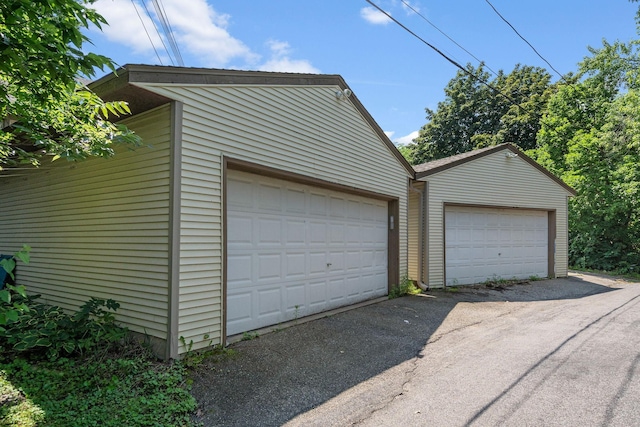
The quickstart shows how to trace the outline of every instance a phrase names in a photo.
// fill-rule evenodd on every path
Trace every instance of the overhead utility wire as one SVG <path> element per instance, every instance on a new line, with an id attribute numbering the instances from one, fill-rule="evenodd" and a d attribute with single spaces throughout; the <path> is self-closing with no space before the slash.
<path id="1" fill-rule="evenodd" d="M 172 65 L 176 65 L 169 51 L 159 30 L 155 21 L 154 21 L 152 16 L 144 0 L 141 1 L 141 2 L 145 10 L 147 15 L 153 24 L 156 31 L 168 56 L 170 61 L 171 61 Z"/>
<path id="2" fill-rule="evenodd" d="M 562 80 L 569 84 L 565 79 L 562 73 L 561 73 L 553 67 L 549 61 L 542 56 L 530 42 L 519 33 L 516 29 L 493 5 L 489 0 L 485 0 L 486 2 L 501 19 L 535 52 L 555 73 L 559 75 Z"/>
<path id="3" fill-rule="evenodd" d="M 478 62 L 484 64 L 487 69 L 497 76 L 498 74 L 493 70 L 483 61 L 478 58 L 458 43 L 429 20 L 417 10 L 404 0 L 400 0 L 403 4 L 424 20 L 430 25 L 446 37 L 451 41 L 457 46 L 468 54 L 472 57 Z"/>
<path id="4" fill-rule="evenodd" d="M 184 66 L 184 62 L 179 47 L 175 38 L 175 34 L 172 27 L 169 19 L 163 4 L 162 0 L 158 0 L 161 7 L 162 12 L 165 18 L 167 26 L 171 35 L 171 39 L 173 40 L 173 44 L 175 45 L 176 52 L 178 57 L 178 61 L 179 65 Z"/>
<path id="5" fill-rule="evenodd" d="M 524 111 L 522 107 L 518 103 L 486 81 L 475 75 L 446 55 L 434 46 L 419 36 L 392 16 L 370 0 L 364 0 L 366 1 L 406 31 L 439 54 L 449 62 L 469 76 L 490 88 L 496 93 L 502 96 L 506 99 L 513 105 Z"/>
<path id="6" fill-rule="evenodd" d="M 161 25 L 169 43 L 171 49 L 178 65 L 185 66 L 180 52 L 167 16 L 164 10 L 164 6 L 161 4 L 160 0 L 152 0 L 156 13 L 159 19 Z"/>
<path id="7" fill-rule="evenodd" d="M 152 46 L 154 51 L 156 54 L 161 65 L 163 65 L 163 63 L 159 54 L 145 25 L 144 21 L 137 8 L 134 0 L 130 0 L 140 20 Z"/>

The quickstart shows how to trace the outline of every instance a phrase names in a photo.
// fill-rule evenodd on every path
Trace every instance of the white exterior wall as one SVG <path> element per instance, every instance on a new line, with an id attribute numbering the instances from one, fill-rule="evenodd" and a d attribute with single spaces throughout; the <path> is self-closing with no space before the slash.
<path id="1" fill-rule="evenodd" d="M 183 102 L 181 207 L 179 325 L 179 334 L 188 344 L 191 340 L 195 349 L 222 342 L 223 268 L 222 192 L 223 188 L 222 165 L 225 156 L 311 177 L 399 198 L 400 210 L 400 271 L 403 276 L 407 270 L 407 185 L 408 173 L 357 110 L 348 100 L 335 100 L 336 86 L 180 86 L 141 84 L 146 89 Z"/>
<path id="2" fill-rule="evenodd" d="M 569 193 L 550 178 L 519 157 L 509 158 L 505 156 L 506 150 L 499 151 L 420 179 L 428 182 L 428 215 L 426 235 L 428 250 L 428 262 L 427 271 L 428 285 L 432 287 L 441 287 L 444 283 L 444 203 L 455 203 L 477 205 L 555 210 L 556 214 L 555 267 L 555 277 L 567 276 L 568 260 L 567 200 Z M 553 272 L 548 273 L 553 277 Z"/>
<path id="3" fill-rule="evenodd" d="M 143 138 L 145 146 L 132 151 L 122 147 L 112 159 L 93 159 L 71 163 L 62 158 L 52 163 L 45 159 L 39 169 L 7 172 L 0 177 L 0 192 L 2 199 L 0 218 L 0 253 L 13 253 L 25 243 L 32 247 L 30 265 L 18 265 L 18 280 L 33 294 L 42 294 L 42 301 L 75 311 L 91 297 L 114 299 L 122 305 L 117 314 L 117 320 L 127 325 L 132 330 L 165 340 L 167 332 L 169 196 L 169 107 L 163 107 L 124 121 Z"/>

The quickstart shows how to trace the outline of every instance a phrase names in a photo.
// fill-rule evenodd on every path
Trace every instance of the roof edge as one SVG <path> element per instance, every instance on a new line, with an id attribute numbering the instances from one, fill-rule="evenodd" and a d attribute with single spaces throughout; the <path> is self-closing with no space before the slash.
<path id="1" fill-rule="evenodd" d="M 488 155 L 493 154 L 502 150 L 509 150 L 555 182 L 562 187 L 573 196 L 577 196 L 577 191 L 568 185 L 555 175 L 527 155 L 512 143 L 503 143 L 490 148 L 449 163 L 421 172 L 415 172 L 415 180 L 438 173 L 451 168 L 456 167 L 473 160 L 481 158 Z"/>
<path id="2" fill-rule="evenodd" d="M 263 85 L 338 86 L 343 90 L 349 88 L 343 77 L 337 74 L 314 74 L 255 71 L 165 66 L 138 64 L 126 64 L 113 72 L 91 83 L 90 88 L 100 95 L 121 92 L 126 88 L 140 84 L 177 84 L 216 85 L 232 84 L 239 85 Z M 411 178 L 415 178 L 415 171 L 393 143 L 354 94 L 348 98 L 372 129 L 405 169 Z"/>
<path id="3" fill-rule="evenodd" d="M 326 85 L 345 84 L 341 76 L 336 74 L 293 73 L 247 70 L 236 70 L 207 68 L 164 66 L 140 64 L 127 64 L 122 67 L 129 73 L 131 83 L 152 83 L 191 84 L 251 84 Z"/>

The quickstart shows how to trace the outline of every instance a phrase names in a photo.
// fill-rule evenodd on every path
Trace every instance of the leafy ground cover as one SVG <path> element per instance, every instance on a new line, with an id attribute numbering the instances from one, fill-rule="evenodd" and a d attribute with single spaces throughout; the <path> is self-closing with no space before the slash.
<path id="1" fill-rule="evenodd" d="M 191 415 L 198 405 L 190 393 L 186 364 L 180 361 L 165 363 L 158 362 L 147 347 L 133 340 L 126 329 L 115 323 L 115 313 L 120 306 L 116 301 L 91 298 L 74 313 L 40 302 L 38 295 L 27 295 L 24 286 L 6 284 L 0 291 L 0 426 L 50 426 L 54 427 L 121 426 L 192 426 Z M 13 258 L 0 260 L 0 266 L 14 280 L 15 259 L 29 264 L 29 247 L 25 246 Z"/>
<path id="2" fill-rule="evenodd" d="M 191 415 L 196 408 L 196 401 L 190 394 L 185 368 L 180 362 L 166 363 L 155 362 L 147 353 L 123 355 L 120 348 L 119 352 L 80 358 L 61 358 L 54 360 L 31 360 L 21 357 L 11 360 L 4 359 L 0 363 L 0 426 L 7 426 L 166 426 L 192 426 Z"/>

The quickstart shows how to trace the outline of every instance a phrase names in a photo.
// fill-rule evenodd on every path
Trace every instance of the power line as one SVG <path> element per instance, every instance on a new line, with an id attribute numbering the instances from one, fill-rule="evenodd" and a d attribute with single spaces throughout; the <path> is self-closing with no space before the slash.
<path id="1" fill-rule="evenodd" d="M 562 80 L 568 83 L 560 72 L 553 67 L 550 62 L 545 59 L 528 40 L 521 35 L 516 29 L 493 5 L 489 0 L 485 0 L 493 10 L 512 30 L 539 56 L 555 73 L 559 75 Z"/>
<path id="2" fill-rule="evenodd" d="M 485 65 L 485 67 L 495 75 L 499 75 L 493 70 L 483 61 L 478 58 L 458 43 L 451 37 L 444 32 L 413 7 L 409 3 L 404 0 L 400 0 L 403 4 L 424 20 L 430 25 L 446 37 L 451 41 L 457 46 L 468 54 L 472 57 L 478 62 Z"/>
<path id="3" fill-rule="evenodd" d="M 143 19 L 138 10 L 134 0 L 130 0 L 140 20 L 152 46 L 155 53 L 161 65 L 164 65 L 158 52 L 147 29 Z"/>
<path id="4" fill-rule="evenodd" d="M 161 4 L 160 0 L 152 0 L 155 10 L 161 25 L 169 43 L 171 49 L 178 65 L 184 66 L 184 63 L 176 41 L 171 27 L 163 5 Z"/>
<path id="5" fill-rule="evenodd" d="M 526 112 L 521 106 L 508 96 L 498 89 L 486 81 L 475 75 L 452 59 L 450 58 L 437 48 L 419 36 L 392 16 L 370 0 L 364 0 L 366 1 L 406 31 L 436 52 L 456 67 L 477 81 L 492 89 L 496 93 L 500 95 L 510 102 L 513 105 Z"/>
<path id="6" fill-rule="evenodd" d="M 153 24 L 154 28 L 160 39 L 165 50 L 166 51 L 170 61 L 171 61 L 172 65 L 176 65 L 167 47 L 154 19 L 153 18 L 144 0 L 142 0 L 141 3 L 143 6 L 147 15 Z"/>
<path id="7" fill-rule="evenodd" d="M 158 0 L 161 7 L 163 13 L 166 19 L 167 26 L 168 26 L 171 37 L 175 46 L 176 52 L 178 57 L 178 61 L 179 65 L 184 66 L 184 61 L 175 38 L 175 34 L 172 27 L 169 19 L 163 4 L 162 0 Z"/>

